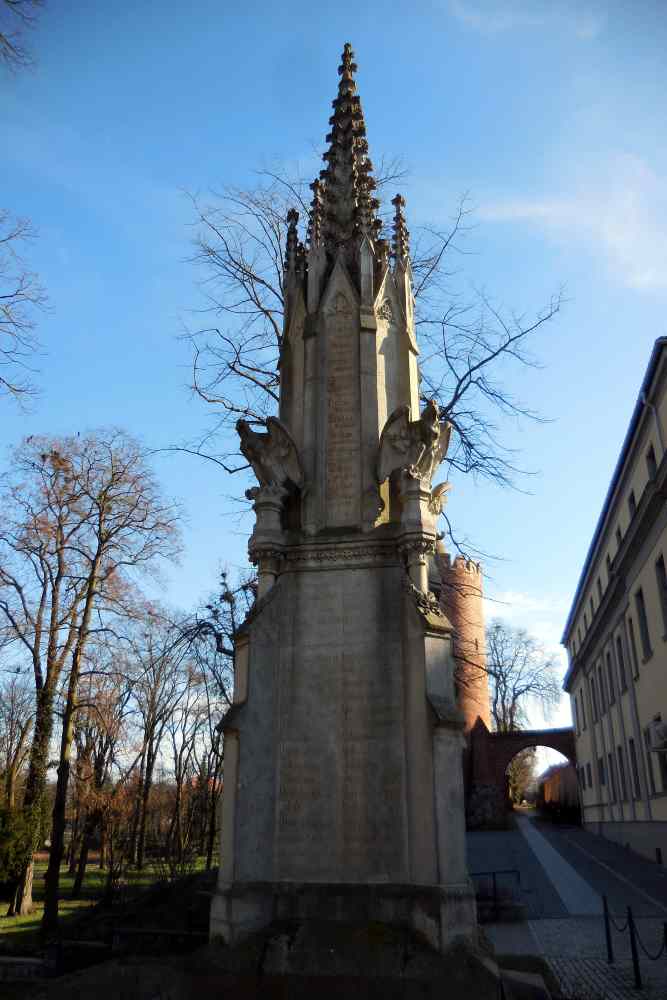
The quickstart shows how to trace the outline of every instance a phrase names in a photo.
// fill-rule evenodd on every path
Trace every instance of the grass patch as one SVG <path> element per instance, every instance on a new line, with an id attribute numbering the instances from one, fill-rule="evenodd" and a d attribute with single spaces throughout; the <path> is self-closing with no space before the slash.
<path id="1" fill-rule="evenodd" d="M 34 864 L 33 893 L 34 909 L 28 916 L 5 917 L 9 904 L 9 899 L 0 898 L 0 955 L 33 955 L 41 950 L 40 929 L 44 906 L 44 878 L 47 868 L 47 860 L 39 859 Z M 87 868 L 80 899 L 71 899 L 74 878 L 65 867 L 61 867 L 59 908 L 63 934 L 67 937 L 67 927 L 77 921 L 86 910 L 100 902 L 105 894 L 107 872 L 94 864 Z M 147 864 L 141 871 L 128 870 L 123 877 L 123 899 L 129 899 L 156 884 L 167 884 L 163 866 Z M 198 857 L 192 871 L 201 873 L 205 868 L 205 857 Z M 5 1000 L 1 992 L 0 1000 Z"/>

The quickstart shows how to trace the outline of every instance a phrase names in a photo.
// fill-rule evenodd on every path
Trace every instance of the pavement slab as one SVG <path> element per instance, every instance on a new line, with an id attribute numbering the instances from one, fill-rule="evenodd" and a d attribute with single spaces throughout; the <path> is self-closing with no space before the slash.
<path id="1" fill-rule="evenodd" d="M 535 854 L 560 897 L 568 913 L 574 915 L 601 915 L 603 911 L 602 898 L 540 831 L 530 819 L 522 816 L 517 818 L 518 828 Z"/>

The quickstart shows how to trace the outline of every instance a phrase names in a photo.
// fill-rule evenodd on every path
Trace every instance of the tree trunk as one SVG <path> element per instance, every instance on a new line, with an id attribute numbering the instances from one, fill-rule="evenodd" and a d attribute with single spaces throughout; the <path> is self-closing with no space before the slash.
<path id="1" fill-rule="evenodd" d="M 72 668 L 63 723 L 60 756 L 52 821 L 51 846 L 45 884 L 45 903 L 41 929 L 46 934 L 54 933 L 58 927 L 58 904 L 60 873 L 64 852 L 64 841 L 67 795 L 74 728 L 74 697 L 78 681 Z"/>
<path id="2" fill-rule="evenodd" d="M 105 866 L 106 844 L 107 837 L 106 824 L 103 820 L 101 824 L 100 835 L 99 869 L 103 870 Z"/>
<path id="3" fill-rule="evenodd" d="M 86 869 L 89 851 L 90 847 L 97 823 L 96 817 L 89 813 L 86 818 L 81 839 L 81 846 L 76 874 L 71 895 L 71 899 L 78 899 L 80 896 Z"/>
<path id="4" fill-rule="evenodd" d="M 86 599 L 75 649 L 73 653 L 63 722 L 56 792 L 52 818 L 51 847 L 45 885 L 45 903 L 42 921 L 42 932 L 47 935 L 58 930 L 58 905 L 60 869 L 64 852 L 64 839 L 68 785 L 71 766 L 71 753 L 74 736 L 74 727 L 78 686 L 83 654 L 88 635 L 95 596 L 100 552 L 99 547 L 91 566 L 87 586 Z"/>
<path id="5" fill-rule="evenodd" d="M 140 763 L 139 777 L 137 787 L 135 807 L 133 811 L 130 842 L 128 850 L 128 858 L 131 865 L 136 865 L 138 842 L 138 835 L 140 819 L 141 815 L 146 753 L 146 747 L 144 746 L 142 752 Z"/>
<path id="6" fill-rule="evenodd" d="M 141 794 L 141 807 L 137 846 L 136 863 L 137 870 L 142 870 L 144 863 L 147 819 L 148 813 L 148 804 L 152 783 L 152 777 L 155 761 L 155 757 L 151 747 L 149 747 L 146 764 L 143 786 Z"/>
<path id="7" fill-rule="evenodd" d="M 80 852 L 77 849 L 79 845 L 80 838 L 81 815 L 80 800 L 78 796 L 76 806 L 74 821 L 68 851 L 68 875 L 74 875 L 77 870 L 77 856 Z M 84 829 L 86 821 L 84 819 Z"/>
<path id="8" fill-rule="evenodd" d="M 8 767 L 5 782 L 5 792 L 6 804 L 9 811 L 13 811 L 15 804 L 15 796 L 17 777 L 17 764 L 13 764 Z"/>
<path id="9" fill-rule="evenodd" d="M 30 814 L 32 819 L 33 842 L 31 855 L 25 862 L 15 885 L 7 916 L 26 915 L 32 912 L 33 859 L 32 855 L 39 845 L 42 822 L 42 805 L 46 784 L 49 749 L 53 725 L 53 691 L 50 685 L 45 685 L 37 691 L 35 710 L 35 725 L 30 755 L 30 760 L 23 804 L 23 811 Z"/>

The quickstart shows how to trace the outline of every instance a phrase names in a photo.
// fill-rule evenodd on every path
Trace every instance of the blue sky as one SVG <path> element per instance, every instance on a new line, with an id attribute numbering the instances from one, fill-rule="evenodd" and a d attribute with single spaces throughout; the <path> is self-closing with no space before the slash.
<path id="1" fill-rule="evenodd" d="M 522 466 L 540 471 L 521 494 L 456 480 L 448 509 L 457 531 L 500 559 L 488 563 L 489 591 L 499 602 L 491 611 L 526 626 L 555 649 L 654 339 L 663 334 L 667 291 L 667 145 L 664 124 L 667 67 L 664 4 L 460 0 L 412 3 L 408 8 L 370 2 L 362 8 L 344 0 L 330 9 L 302 2 L 186 5 L 172 1 L 125 4 L 49 0 L 30 41 L 38 62 L 34 71 L 1 77 L 2 204 L 34 221 L 41 234 L 29 257 L 48 289 L 53 311 L 41 321 L 43 394 L 27 416 L 4 404 L 0 413 L 0 445 L 9 446 L 25 434 L 121 425 L 157 449 L 191 438 L 206 425 L 206 411 L 188 394 L 188 349 L 177 337 L 198 299 L 189 255 L 193 218 L 185 192 L 203 192 L 227 184 L 250 185 L 256 168 L 280 161 L 310 165 L 325 135 L 343 41 L 353 42 L 372 156 L 399 154 L 411 169 L 405 188 L 409 226 L 445 223 L 465 190 L 477 209 L 461 282 L 480 285 L 506 306 L 531 313 L 564 284 L 568 302 L 559 319 L 534 342 L 542 368 L 508 372 L 509 388 L 553 420 L 543 425 L 505 425 L 504 437 L 520 450 Z M 233 484 L 216 468 L 183 456 L 162 456 L 157 464 L 167 492 L 183 499 L 188 515 L 182 567 L 170 573 L 166 598 L 188 608 L 213 587 L 219 564 L 242 565 L 249 526 L 229 516 Z"/>

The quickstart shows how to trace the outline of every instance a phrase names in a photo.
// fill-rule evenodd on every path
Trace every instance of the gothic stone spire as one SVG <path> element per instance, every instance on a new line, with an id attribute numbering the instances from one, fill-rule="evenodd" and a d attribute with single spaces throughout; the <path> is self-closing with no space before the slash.
<path id="1" fill-rule="evenodd" d="M 334 112 L 330 119 L 331 130 L 325 139 L 330 146 L 323 156 L 327 167 L 321 173 L 321 187 L 315 190 L 315 197 L 322 196 L 322 217 L 321 234 L 328 253 L 332 255 L 341 247 L 355 250 L 362 235 L 374 236 L 376 229 L 376 212 L 380 203 L 371 195 L 376 186 L 372 173 L 373 167 L 369 158 L 365 123 L 360 98 L 356 93 L 354 54 L 350 44 L 346 42 L 338 72 L 340 77 L 337 96 L 332 103 Z M 311 226 L 311 239 L 315 238 L 315 221 Z"/>

